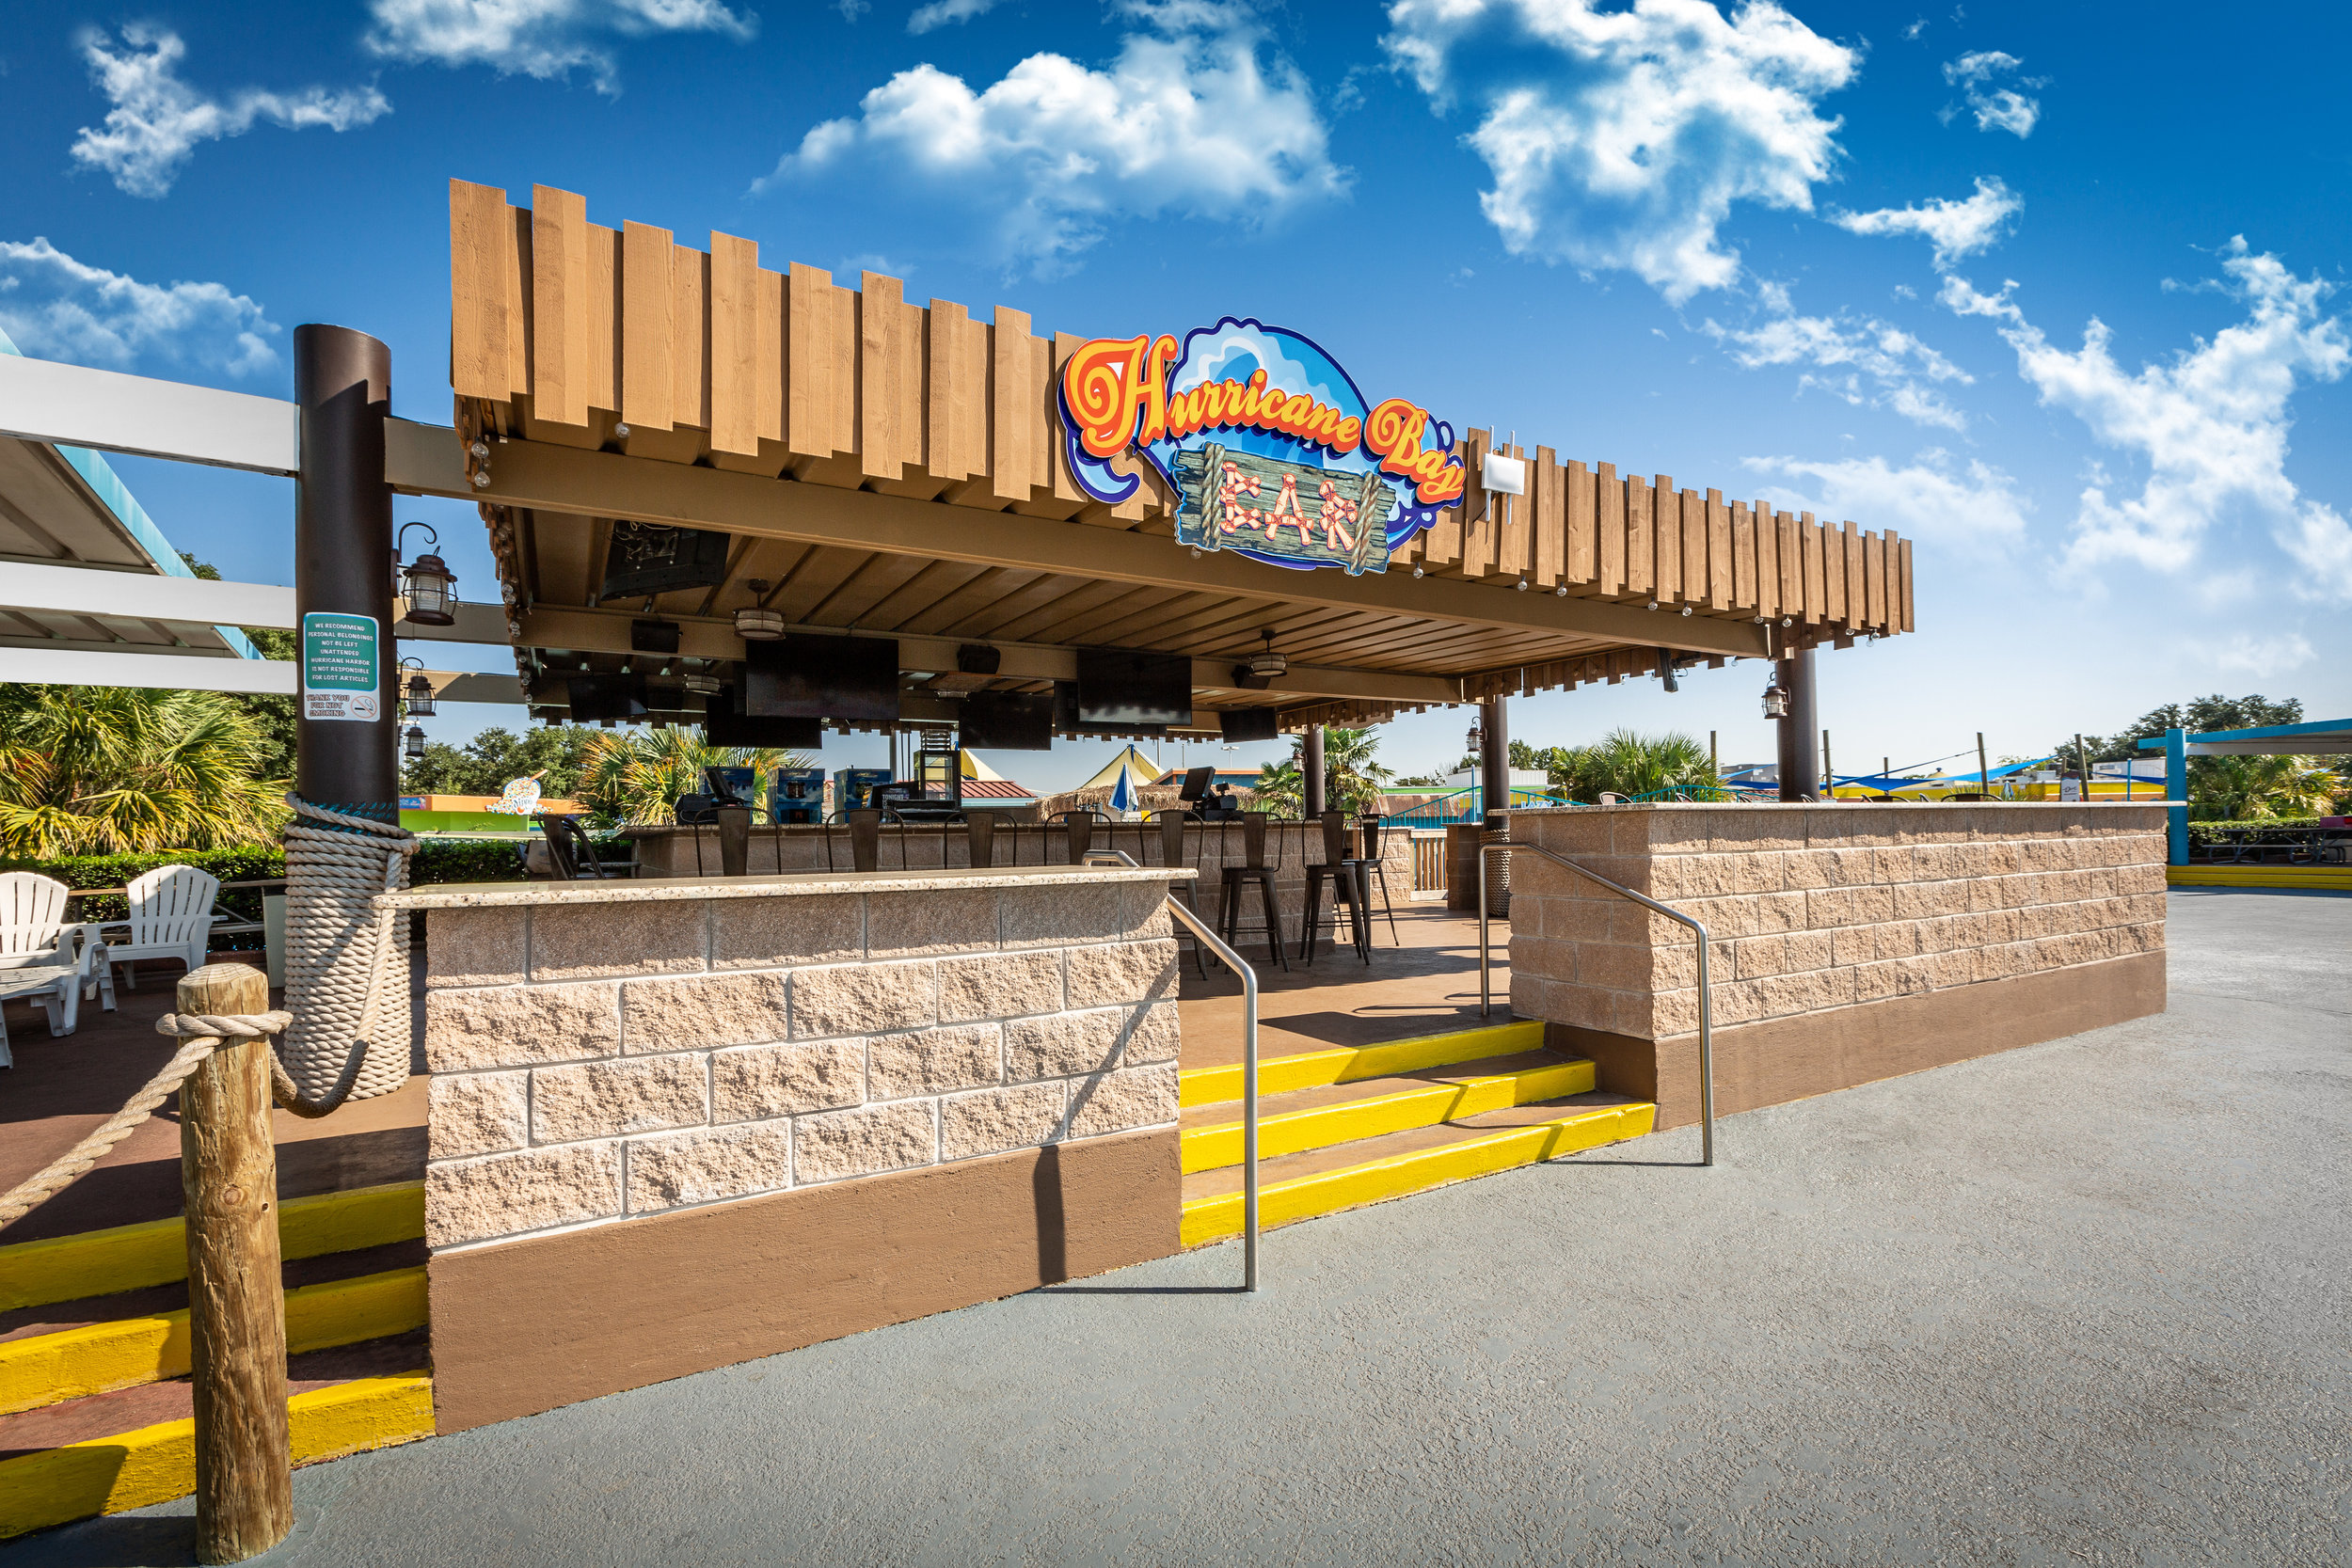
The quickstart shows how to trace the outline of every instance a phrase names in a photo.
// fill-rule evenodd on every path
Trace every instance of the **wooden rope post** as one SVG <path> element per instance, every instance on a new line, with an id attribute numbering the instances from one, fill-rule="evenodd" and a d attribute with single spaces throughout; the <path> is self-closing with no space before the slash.
<path id="1" fill-rule="evenodd" d="M 180 1091 L 194 1407 L 198 1560 L 206 1563 L 237 1562 L 278 1544 L 292 1528 L 285 1333 L 273 1135 L 269 1039 L 224 1039 Z M 176 1002 L 182 1015 L 257 1015 L 270 1010 L 266 974 L 247 964 L 207 964 L 180 979 Z"/>

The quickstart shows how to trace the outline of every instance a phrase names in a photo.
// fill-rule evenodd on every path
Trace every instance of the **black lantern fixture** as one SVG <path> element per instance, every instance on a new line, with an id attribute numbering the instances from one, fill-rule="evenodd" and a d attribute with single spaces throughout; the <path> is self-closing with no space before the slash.
<path id="1" fill-rule="evenodd" d="M 1479 721 L 1474 719 L 1469 727 L 1467 735 L 1467 747 L 1473 755 L 1477 753 L 1483 740 L 1483 730 Z"/>
<path id="2" fill-rule="evenodd" d="M 434 717 L 437 712 L 434 689 L 420 661 L 414 658 L 405 658 L 400 661 L 400 669 L 411 671 L 401 692 L 405 711 L 411 718 Z"/>
<path id="3" fill-rule="evenodd" d="M 747 581 L 746 586 L 756 597 L 753 604 L 737 610 L 734 613 L 734 626 L 739 636 L 746 641 L 772 641 L 785 636 L 785 618 L 781 611 L 758 602 L 768 593 L 769 585 L 765 580 L 755 578 Z"/>
<path id="4" fill-rule="evenodd" d="M 408 602 L 405 619 L 416 625 L 445 626 L 454 625 L 453 607 L 457 601 L 453 588 L 456 578 L 437 552 L 437 533 L 429 524 L 411 522 L 400 530 L 402 539 L 409 528 L 423 528 L 428 534 L 432 548 L 418 558 L 415 562 L 399 571 L 399 590 Z M 396 568 L 400 558 L 400 545 L 396 542 L 394 556 Z"/>
<path id="5" fill-rule="evenodd" d="M 1788 693 L 1781 688 L 1776 677 L 1765 689 L 1762 697 L 1764 717 L 1770 720 L 1786 719 L 1789 710 Z"/>
<path id="6" fill-rule="evenodd" d="M 411 724 L 404 733 L 404 757 L 411 761 L 421 760 L 425 753 L 425 736 L 421 727 Z"/>

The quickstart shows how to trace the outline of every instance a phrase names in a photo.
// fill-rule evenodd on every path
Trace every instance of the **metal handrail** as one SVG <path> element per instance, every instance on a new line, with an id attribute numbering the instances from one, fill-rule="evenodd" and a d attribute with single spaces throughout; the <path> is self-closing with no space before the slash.
<path id="1" fill-rule="evenodd" d="M 1260 1232 L 1259 1129 L 1259 981 L 1253 969 L 1184 902 L 1170 895 L 1164 900 L 1167 911 L 1240 976 L 1244 991 L 1244 1122 L 1243 1144 L 1246 1291 L 1256 1292 L 1260 1288 L 1259 1253 Z M 1141 870 L 1140 863 L 1123 850 L 1112 849 L 1088 850 L 1081 862 L 1086 865 L 1115 863 Z"/>
<path id="2" fill-rule="evenodd" d="M 1714 1101 L 1711 1058 L 1711 1017 L 1708 953 L 1709 936 L 1704 924 L 1548 849 L 1529 844 L 1494 843 L 1482 845 L 1479 856 L 1479 955 L 1481 1018 L 1488 1017 L 1491 1006 L 1489 918 L 1487 890 L 1487 860 L 1493 853 L 1531 852 L 1582 876 L 1693 930 L 1697 944 L 1698 1037 L 1702 1109 L 1702 1166 L 1714 1164 Z"/>

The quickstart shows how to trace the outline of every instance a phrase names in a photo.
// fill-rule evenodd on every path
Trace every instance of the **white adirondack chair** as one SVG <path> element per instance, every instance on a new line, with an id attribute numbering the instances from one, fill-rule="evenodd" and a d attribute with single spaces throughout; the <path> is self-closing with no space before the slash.
<path id="1" fill-rule="evenodd" d="M 56 880 L 29 872 L 0 873 L 0 970 L 54 969 L 65 971 L 54 985 L 31 998 L 45 1011 L 52 1036 L 70 1035 L 78 1024 L 78 1006 L 87 990 L 100 990 L 106 1008 L 115 1007 L 111 975 L 103 973 L 98 926 L 72 923 L 67 918 L 71 890 Z M 6 1057 L 5 1025 L 0 1023 L 0 1060 Z"/>
<path id="2" fill-rule="evenodd" d="M 219 880 L 199 868 L 172 863 L 147 872 L 128 884 L 129 921 L 105 923 L 106 945 L 98 962 L 111 973 L 111 965 L 151 958 L 180 958 L 191 972 L 205 964 Z M 135 990 L 135 970 L 126 970 L 122 977 L 129 989 Z"/>

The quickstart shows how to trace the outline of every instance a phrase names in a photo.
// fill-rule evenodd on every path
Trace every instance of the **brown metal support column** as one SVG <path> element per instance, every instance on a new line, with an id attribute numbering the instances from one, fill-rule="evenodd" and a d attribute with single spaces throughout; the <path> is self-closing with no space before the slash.
<path id="1" fill-rule="evenodd" d="M 373 721 L 312 719 L 308 699 L 298 699 L 296 792 L 306 800 L 333 809 L 398 823 L 399 744 L 393 675 L 397 664 L 390 572 L 393 544 L 392 495 L 385 477 L 386 420 L 389 410 L 389 354 L 385 343 L 351 328 L 304 324 L 294 334 L 295 388 L 299 416 L 301 467 L 295 491 L 296 607 L 298 617 L 317 613 L 371 618 L 377 624 L 378 679 Z"/>
<path id="2" fill-rule="evenodd" d="M 236 1563 L 284 1541 L 292 1527 L 286 1349 L 267 1037 L 225 1039 L 184 1083 L 180 1101 L 193 1403 L 198 1561 Z M 176 1000 L 182 1015 L 252 1015 L 268 1011 L 268 983 L 262 971 L 243 963 L 203 966 L 179 981 Z"/>
<path id="3" fill-rule="evenodd" d="M 1497 816 L 1509 805 L 1509 742 L 1506 698 L 1499 695 L 1481 702 L 1482 773 L 1485 783 L 1484 809 L 1489 826 L 1502 826 Z"/>
<path id="4" fill-rule="evenodd" d="M 1779 797 L 1784 802 L 1820 799 L 1814 651 L 1810 647 L 1794 651 L 1779 662 L 1778 682 L 1788 697 L 1788 713 L 1778 721 L 1778 761 Z"/>
<path id="5" fill-rule="evenodd" d="M 1327 809 L 1327 784 L 1324 727 L 1316 724 L 1306 731 L 1302 741 L 1302 816 L 1312 821 Z"/>

